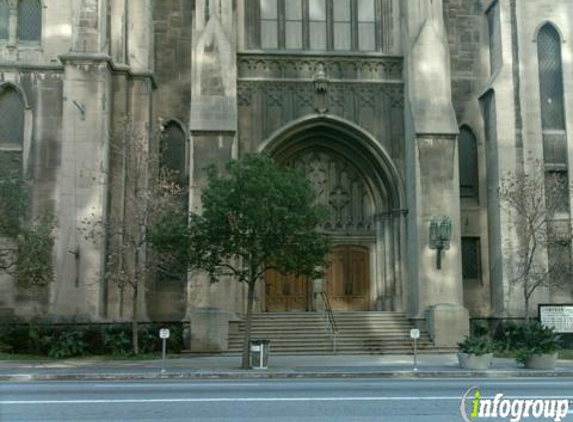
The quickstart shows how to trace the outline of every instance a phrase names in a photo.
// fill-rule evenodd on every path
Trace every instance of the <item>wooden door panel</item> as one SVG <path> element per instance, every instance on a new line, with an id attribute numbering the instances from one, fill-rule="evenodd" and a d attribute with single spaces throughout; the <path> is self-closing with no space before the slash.
<path id="1" fill-rule="evenodd" d="M 359 310 L 369 310 L 370 273 L 369 264 L 369 252 L 367 248 L 360 246 L 348 245 L 334 246 L 329 260 L 330 264 L 327 270 L 327 293 L 331 302 L 333 309 L 346 311 Z"/>
<path id="2" fill-rule="evenodd" d="M 308 304 L 308 287 L 307 278 L 302 276 L 297 277 L 294 275 L 285 276 L 275 270 L 270 270 L 266 272 L 265 283 L 266 287 L 265 294 L 266 311 L 272 312 L 289 311 L 306 311 Z"/>

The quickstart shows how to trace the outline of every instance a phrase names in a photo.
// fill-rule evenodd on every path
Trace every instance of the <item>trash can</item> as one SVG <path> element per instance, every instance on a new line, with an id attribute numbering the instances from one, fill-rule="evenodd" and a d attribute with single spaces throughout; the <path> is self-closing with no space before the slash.
<path id="1" fill-rule="evenodd" d="M 270 340 L 251 340 L 250 343 L 250 369 L 268 369 L 268 359 L 270 348 Z"/>

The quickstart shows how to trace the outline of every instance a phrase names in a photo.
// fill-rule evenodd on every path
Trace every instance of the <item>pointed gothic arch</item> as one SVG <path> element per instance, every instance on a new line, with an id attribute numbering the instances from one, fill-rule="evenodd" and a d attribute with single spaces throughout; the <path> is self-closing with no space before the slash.
<path id="1" fill-rule="evenodd" d="M 477 139 L 474 132 L 469 126 L 464 124 L 460 127 L 458 155 L 459 161 L 460 196 L 463 197 L 477 199 L 479 196 L 479 178 L 478 155 Z"/>
<path id="2" fill-rule="evenodd" d="M 352 122 L 332 115 L 322 115 L 307 117 L 296 120 L 274 132 L 259 146 L 258 151 L 271 155 L 281 162 L 296 153 L 314 146 L 322 146 L 345 156 L 364 172 L 368 183 L 374 195 L 377 207 L 381 212 L 400 211 L 405 209 L 406 199 L 403 181 L 392 159 L 388 153 L 373 136 Z"/>
<path id="3" fill-rule="evenodd" d="M 16 153 L 20 155 L 18 159 L 23 170 L 27 169 L 32 139 L 32 111 L 30 107 L 24 91 L 20 86 L 11 82 L 0 83 L 0 151 Z"/>
<path id="4" fill-rule="evenodd" d="M 174 172 L 177 172 L 177 178 L 181 186 L 188 186 L 189 182 L 188 178 L 189 176 L 188 143 L 188 136 L 182 124 L 178 121 L 174 119 L 164 124 L 160 139 L 160 166 Z"/>
<path id="5" fill-rule="evenodd" d="M 359 248 L 367 252 L 360 257 L 362 279 L 351 281 L 360 284 L 367 283 L 369 287 L 360 290 L 367 294 L 355 303 L 347 303 L 348 297 L 333 297 L 333 307 L 343 310 L 384 310 L 401 311 L 404 305 L 403 286 L 405 279 L 404 257 L 406 228 L 405 213 L 405 193 L 400 175 L 390 156 L 374 137 L 356 125 L 341 118 L 329 115 L 303 117 L 278 130 L 259 146 L 258 151 L 269 155 L 282 165 L 302 168 L 317 192 L 318 200 L 330 210 L 320 229 L 331 236 L 335 247 L 346 245 L 353 250 Z M 345 286 L 344 277 L 354 273 L 343 265 L 356 266 L 358 261 L 349 258 L 339 269 L 338 275 L 329 270 L 330 284 Z M 341 291 L 353 291 L 344 287 Z"/>

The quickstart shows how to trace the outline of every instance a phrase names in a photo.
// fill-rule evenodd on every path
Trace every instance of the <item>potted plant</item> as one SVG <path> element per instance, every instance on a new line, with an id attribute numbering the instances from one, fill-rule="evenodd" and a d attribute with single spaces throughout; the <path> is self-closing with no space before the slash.
<path id="1" fill-rule="evenodd" d="M 458 343 L 459 350 L 458 354 L 458 358 L 460 365 L 463 369 L 478 370 L 486 370 L 490 368 L 493 357 L 494 346 L 490 338 L 482 335 L 483 336 L 466 337 L 463 342 Z"/>
<path id="2" fill-rule="evenodd" d="M 526 322 L 521 328 L 519 340 L 516 346 L 516 362 L 523 364 L 529 369 L 548 370 L 553 370 L 556 364 L 558 353 L 561 347 L 561 339 L 554 329 L 543 325 L 537 321 Z"/>

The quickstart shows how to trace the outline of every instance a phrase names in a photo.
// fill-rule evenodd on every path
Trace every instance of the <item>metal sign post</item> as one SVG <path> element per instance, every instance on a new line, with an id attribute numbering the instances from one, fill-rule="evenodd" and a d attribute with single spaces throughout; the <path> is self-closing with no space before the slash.
<path id="1" fill-rule="evenodd" d="M 414 344 L 414 364 L 413 371 L 417 371 L 418 370 L 417 366 L 418 362 L 418 357 L 417 340 L 419 339 L 420 335 L 420 330 L 418 329 L 411 329 L 410 332 L 410 336 L 413 340 Z"/>
<path id="2" fill-rule="evenodd" d="M 160 329 L 159 336 L 162 340 L 162 368 L 161 372 L 164 373 L 165 371 L 166 348 L 166 340 L 170 337 L 170 333 L 169 329 L 165 328 L 161 328 L 163 329 Z"/>

